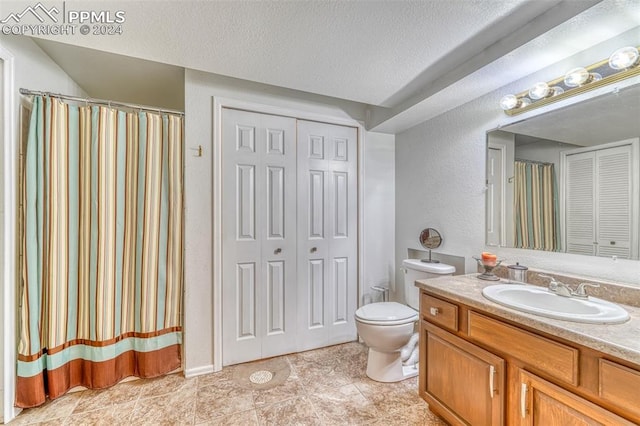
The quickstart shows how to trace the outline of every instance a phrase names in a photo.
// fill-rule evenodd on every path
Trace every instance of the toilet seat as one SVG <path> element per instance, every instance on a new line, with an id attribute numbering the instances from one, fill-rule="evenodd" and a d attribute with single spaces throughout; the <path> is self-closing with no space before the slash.
<path id="1" fill-rule="evenodd" d="M 413 309 L 405 305 L 395 302 L 379 302 L 365 305 L 358 309 L 355 313 L 356 321 L 366 324 L 385 326 L 400 325 L 414 322 L 418 320 L 418 313 Z"/>

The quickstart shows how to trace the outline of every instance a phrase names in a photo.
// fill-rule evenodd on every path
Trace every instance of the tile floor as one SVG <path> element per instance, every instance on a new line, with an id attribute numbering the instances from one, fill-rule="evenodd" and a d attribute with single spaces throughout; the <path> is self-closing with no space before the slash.
<path id="1" fill-rule="evenodd" d="M 188 379 L 179 373 L 155 379 L 138 380 L 119 384 L 109 389 L 98 391 L 90 390 L 72 393 L 37 408 L 24 410 L 10 425 L 38 424 L 43 425 L 280 425 L 446 425 L 427 409 L 427 405 L 417 394 L 417 378 L 390 384 L 379 383 L 366 378 L 366 347 L 359 343 L 355 342 L 225 368 L 220 372 Z M 275 362 L 278 366 L 279 384 L 270 388 L 260 385 L 251 385 L 242 375 L 261 368 L 267 369 Z M 287 370 L 288 375 L 285 380 L 279 372 Z"/>

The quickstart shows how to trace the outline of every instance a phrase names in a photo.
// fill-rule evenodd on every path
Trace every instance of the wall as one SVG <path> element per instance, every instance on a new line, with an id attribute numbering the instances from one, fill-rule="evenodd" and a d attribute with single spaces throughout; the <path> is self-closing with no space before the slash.
<path id="1" fill-rule="evenodd" d="M 484 198 L 486 132 L 524 118 L 546 112 L 593 96 L 612 92 L 615 86 L 610 86 L 515 117 L 507 118 L 498 107 L 498 100 L 506 93 L 516 93 L 538 81 L 548 81 L 572 67 L 596 62 L 612 52 L 615 46 L 626 45 L 613 42 L 604 43 L 542 71 L 524 78 L 396 135 L 396 265 L 408 248 L 417 248 L 417 237 L 421 229 L 427 226 L 434 227 L 443 234 L 443 244 L 439 251 L 466 257 L 466 273 L 476 272 L 476 263 L 471 257 L 487 249 L 495 251 L 510 264 L 516 262 L 539 269 L 597 278 L 640 286 L 640 262 L 621 260 L 527 250 L 485 247 Z M 617 85 L 638 83 L 637 78 Z M 396 280 L 401 278 L 397 271 Z"/>
<path id="2" fill-rule="evenodd" d="M 581 148 L 580 146 L 559 142 L 541 139 L 539 142 L 518 146 L 516 147 L 515 154 L 515 159 L 525 159 L 540 162 L 553 163 L 557 174 L 559 173 L 560 167 L 560 152 Z M 519 139 L 516 135 L 516 141 Z"/>
<path id="3" fill-rule="evenodd" d="M 363 230 L 365 243 L 361 249 L 364 253 L 364 264 L 361 268 L 365 289 L 365 301 L 372 285 L 379 285 L 390 288 L 392 293 L 395 287 L 395 257 L 394 248 L 395 238 L 393 225 L 395 221 L 395 135 L 391 135 L 369 132 L 365 135 L 364 170 L 364 210 L 365 214 Z"/>
<path id="4" fill-rule="evenodd" d="M 20 104 L 20 97 L 17 92 L 19 88 L 23 88 L 82 96 L 86 95 L 82 89 L 28 37 L 7 36 L 1 36 L 3 53 L 7 52 L 13 57 L 14 75 L 14 111 L 12 123 L 15 148 L 19 137 L 18 124 L 18 115 Z M 2 381 L 2 390 L 8 389 L 13 385 L 9 385 L 10 377 L 5 377 L 4 372 L 15 367 L 15 354 L 5 353 L 5 350 L 13 352 L 7 343 L 3 343 L 0 352 L 3 356 Z M 15 187 L 15 174 L 4 178 L 0 187 L 2 200 L 8 188 Z M 15 328 L 16 324 L 2 324 L 6 339 L 10 341 L 15 336 L 8 331 Z M 4 319 L 4 314 L 8 304 L 14 303 L 14 300 L 4 300 L 6 292 L 3 286 L 2 301 L 2 312 L 0 317 Z M 0 400 L 5 402 L 10 401 L 10 404 L 5 405 L 3 412 L 9 417 L 13 398 L 8 398 L 4 401 L 4 394 Z M 9 251 L 13 251 L 15 247 L 0 247 L 3 260 Z M 5 215 L 10 212 L 1 209 L 0 214 L 0 223 L 4 223 Z M 4 148 L 0 153 L 0 162 L 5 168 Z M 0 242 L 4 240 L 4 236 L 0 234 Z M 12 95 L 7 93 L 3 91 L 3 95 Z M 0 233 L 4 232 L 0 227 Z M 4 276 L 3 270 L 0 276 Z M 2 71 L 6 71 L 5 66 Z M 0 268 L 4 267 L 0 263 Z"/>
<path id="5" fill-rule="evenodd" d="M 214 364 L 214 328 L 219 325 L 213 323 L 213 274 L 213 247 L 221 237 L 213 234 L 213 193 L 214 159 L 212 155 L 214 128 L 214 99 L 225 98 L 302 112 L 307 117 L 332 117 L 344 120 L 364 121 L 366 111 L 363 105 L 351 102 L 229 78 L 192 70 L 185 70 L 185 136 L 186 144 L 185 177 L 185 371 L 187 375 L 201 374 L 212 369 Z M 366 207 L 365 216 L 364 266 L 371 269 L 366 272 L 362 271 L 365 283 L 391 281 L 394 275 L 393 248 L 394 235 L 392 224 L 394 212 L 393 200 L 393 164 L 394 136 L 365 133 L 363 163 L 364 187 L 363 202 Z M 198 145 L 203 145 L 203 157 L 196 157 L 194 153 Z"/>

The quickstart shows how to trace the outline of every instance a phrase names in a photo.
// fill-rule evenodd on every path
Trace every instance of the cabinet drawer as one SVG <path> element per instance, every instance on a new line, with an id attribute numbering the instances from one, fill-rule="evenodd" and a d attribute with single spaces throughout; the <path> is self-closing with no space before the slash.
<path id="1" fill-rule="evenodd" d="M 422 316 L 428 321 L 453 331 L 458 331 L 458 308 L 456 305 L 423 293 L 421 297 L 421 305 L 420 305 Z"/>
<path id="2" fill-rule="evenodd" d="M 470 311 L 468 319 L 468 336 L 499 351 L 503 351 L 508 347 L 508 353 L 515 358 L 528 364 L 539 371 L 546 373 L 558 379 L 577 386 L 578 382 L 578 364 L 579 350 L 503 323 L 480 314 Z"/>
<path id="3" fill-rule="evenodd" d="M 599 359 L 599 396 L 605 400 L 623 408 L 635 416 L 640 417 L 640 406 L 637 392 L 640 388 L 640 372 L 604 359 Z"/>

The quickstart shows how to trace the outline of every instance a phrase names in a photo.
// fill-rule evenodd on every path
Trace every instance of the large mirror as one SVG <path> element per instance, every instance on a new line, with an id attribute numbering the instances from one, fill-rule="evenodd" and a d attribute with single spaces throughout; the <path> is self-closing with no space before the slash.
<path id="1" fill-rule="evenodd" d="M 630 259 L 639 259 L 640 239 L 640 83 L 615 92 L 600 96 L 487 132 L 487 162 L 486 241 L 487 245 Z"/>

